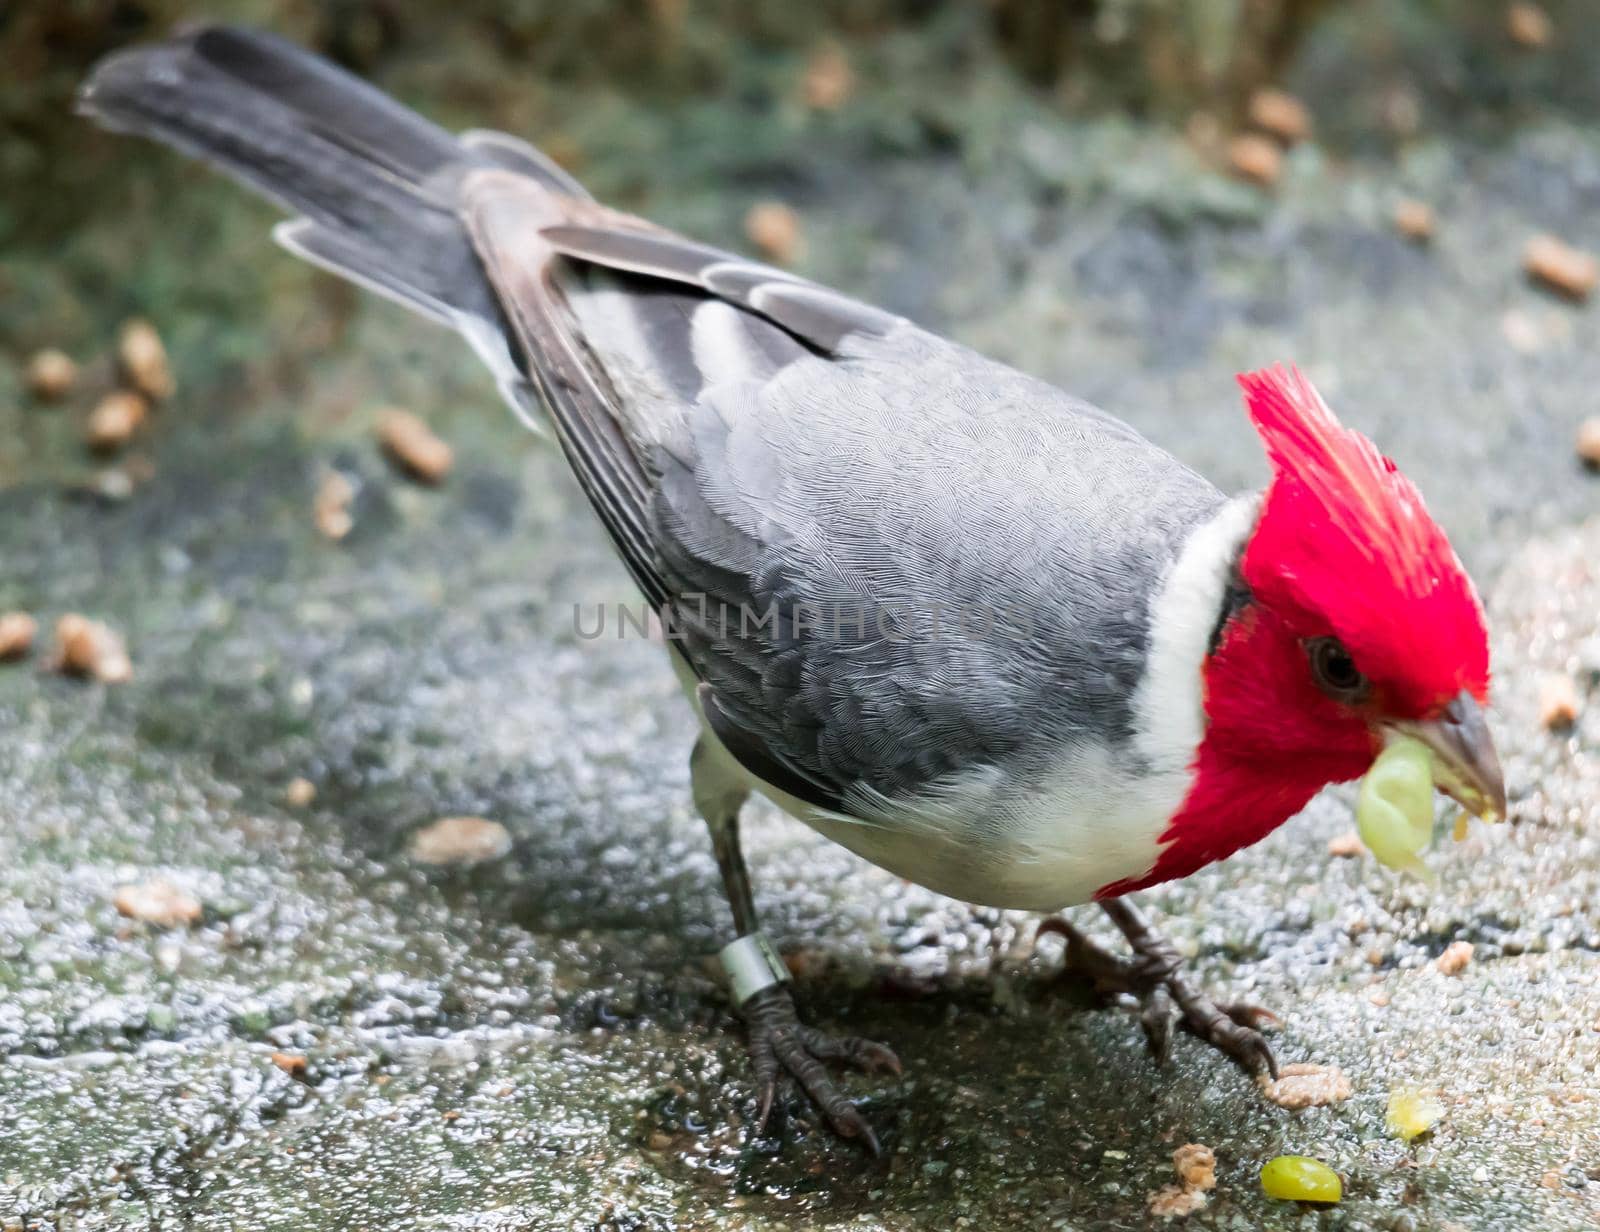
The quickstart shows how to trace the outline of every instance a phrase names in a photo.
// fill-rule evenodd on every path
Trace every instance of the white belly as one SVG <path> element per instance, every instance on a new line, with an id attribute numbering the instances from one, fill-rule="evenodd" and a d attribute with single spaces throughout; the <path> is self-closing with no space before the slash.
<path id="1" fill-rule="evenodd" d="M 1160 836 L 1188 789 L 1188 774 L 1129 776 L 1102 747 L 1085 745 L 1066 756 L 1048 780 L 1027 791 L 1005 782 L 992 766 L 946 785 L 938 794 L 915 801 L 869 800 L 855 810 L 861 819 L 783 805 L 814 828 L 872 862 L 935 891 L 972 903 L 1045 912 L 1088 901 L 1106 884 L 1147 874 L 1160 853 Z"/>
<path id="2" fill-rule="evenodd" d="M 937 792 L 909 802 L 863 793 L 851 816 L 820 809 L 748 774 L 701 719 L 704 738 L 720 751 L 727 769 L 791 815 L 870 862 L 936 892 L 970 903 L 1006 908 L 1046 911 L 1089 901 L 1100 886 L 1148 873 L 1160 851 L 1159 837 L 1188 789 L 1188 773 L 1129 776 L 1100 747 L 1084 745 L 1062 760 L 1053 774 L 1032 792 L 1016 793 L 992 765 L 947 783 Z M 698 716 L 694 677 L 675 653 L 672 659 Z"/>

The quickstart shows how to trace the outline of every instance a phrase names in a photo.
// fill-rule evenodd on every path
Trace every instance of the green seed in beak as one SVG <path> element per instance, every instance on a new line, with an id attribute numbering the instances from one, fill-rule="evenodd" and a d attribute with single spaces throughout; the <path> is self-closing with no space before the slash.
<path id="1" fill-rule="evenodd" d="M 1433 754 L 1425 744 L 1407 736 L 1393 736 L 1369 769 L 1359 790 L 1356 814 L 1361 840 L 1385 866 L 1411 874 L 1431 886 L 1437 879 L 1419 857 L 1431 841 L 1433 826 Z"/>

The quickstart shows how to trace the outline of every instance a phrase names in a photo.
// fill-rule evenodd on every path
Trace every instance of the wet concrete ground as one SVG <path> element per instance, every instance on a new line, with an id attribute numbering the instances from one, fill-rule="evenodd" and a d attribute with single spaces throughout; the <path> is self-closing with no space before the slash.
<path id="1" fill-rule="evenodd" d="M 851 1081 L 888 1148 L 881 1162 L 828 1140 L 798 1107 L 779 1140 L 749 1141 L 749 1079 L 738 1029 L 708 962 L 727 926 L 712 860 L 686 794 L 690 718 L 657 646 L 575 636 L 571 606 L 633 597 L 552 449 L 519 430 L 453 342 L 255 246 L 269 214 L 162 155 L 104 191 L 120 203 L 56 251 L 23 253 L 6 275 L 29 306 L 3 318 L 17 349 L 55 340 L 87 356 L 127 311 L 153 315 L 173 350 L 182 389 L 137 448 L 154 470 L 125 500 L 85 495 L 78 411 L 31 407 L 13 370 L 0 376 L 0 607 L 103 616 L 128 635 L 137 674 L 128 686 L 83 685 L 23 664 L 0 669 L 0 1227 L 165 1228 L 1138 1228 L 1180 1142 L 1212 1145 L 1220 1180 L 1198 1228 L 1579 1229 L 1600 1222 L 1600 703 L 1566 736 L 1537 726 L 1540 674 L 1572 671 L 1595 703 L 1600 648 L 1600 482 L 1572 460 L 1571 436 L 1600 389 L 1598 317 L 1525 286 L 1516 269 L 1525 235 L 1543 227 L 1600 247 L 1600 137 L 1551 121 L 1497 143 L 1421 140 L 1397 163 L 1342 163 L 1301 148 L 1275 201 L 1202 171 L 1176 139 L 1110 122 L 1065 125 L 1013 108 L 984 132 L 978 107 L 960 147 L 868 155 L 860 132 L 789 144 L 781 176 L 757 152 L 693 161 L 719 129 L 693 113 L 648 119 L 688 153 L 643 184 L 625 146 L 591 148 L 591 176 L 664 221 L 730 241 L 748 202 L 778 193 L 804 211 L 808 273 L 906 312 L 1098 400 L 1227 486 L 1254 484 L 1264 472 L 1229 379 L 1235 370 L 1293 357 L 1413 474 L 1489 592 L 1498 677 L 1495 723 L 1515 801 L 1516 823 L 1435 848 L 1442 885 L 1431 893 L 1326 848 L 1350 824 L 1348 792 L 1331 792 L 1258 848 L 1146 898 L 1210 982 L 1280 1012 L 1279 1059 L 1341 1065 L 1355 1090 L 1342 1106 L 1288 1113 L 1189 1039 L 1156 1070 L 1132 1017 L 1055 982 L 1057 943 L 1032 944 L 1034 919 L 942 901 L 868 867 L 761 805 L 747 824 L 759 902 L 814 1022 L 890 1041 L 908 1066 L 901 1081 Z M 458 469 L 437 493 L 394 477 L 371 444 L 373 410 L 389 401 L 421 410 L 458 449 Z M 510 855 L 472 870 L 424 870 L 405 857 L 415 827 L 448 813 L 492 816 L 513 832 Z M 1281 1151 L 1320 1156 L 1346 1177 L 1346 1202 L 1320 1214 L 1263 1198 L 1255 1172 Z M 195 928 L 157 931 L 117 916 L 114 889 L 160 875 L 205 902 Z M 1433 1134 L 1407 1147 L 1383 1132 L 1385 1099 L 1401 1083 L 1438 1089 L 1448 1113 Z M 335 545 L 312 528 L 311 496 L 330 465 L 358 481 L 355 531 Z M 1392 235 L 1387 210 L 1402 191 L 1436 203 L 1441 232 L 1427 249 Z M 1432 961 L 1455 939 L 1478 947 L 1463 973 L 1443 976 Z M 285 802 L 295 776 L 317 784 L 311 807 Z M 297 1076 L 272 1063 L 274 1051 L 308 1058 Z"/>

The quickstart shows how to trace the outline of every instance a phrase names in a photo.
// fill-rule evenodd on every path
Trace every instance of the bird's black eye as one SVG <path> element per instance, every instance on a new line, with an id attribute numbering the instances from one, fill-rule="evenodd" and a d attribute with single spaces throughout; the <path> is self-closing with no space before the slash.
<path id="1" fill-rule="evenodd" d="M 1359 702 L 1365 698 L 1370 688 L 1369 682 L 1357 667 L 1353 659 L 1337 638 L 1323 637 L 1309 641 L 1306 646 L 1313 676 L 1319 688 L 1331 697 L 1344 702 Z"/>

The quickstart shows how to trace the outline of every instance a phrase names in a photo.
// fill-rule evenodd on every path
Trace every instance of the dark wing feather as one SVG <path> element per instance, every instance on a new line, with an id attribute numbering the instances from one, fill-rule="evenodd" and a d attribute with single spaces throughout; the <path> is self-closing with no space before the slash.
<path id="1" fill-rule="evenodd" d="M 615 393 L 607 386 L 604 372 L 589 359 L 563 312 L 563 299 L 554 281 L 556 254 L 538 235 L 539 220 L 559 215 L 559 202 L 528 178 L 498 171 L 475 172 L 466 185 L 463 215 L 475 249 L 552 416 L 563 450 L 633 577 L 653 606 L 660 608 L 670 597 L 670 587 L 659 571 L 647 512 L 652 484 L 617 418 Z"/>
<path id="2" fill-rule="evenodd" d="M 835 812 L 843 811 L 846 807 L 840 784 L 830 782 L 820 775 L 804 772 L 762 740 L 758 732 L 735 721 L 729 713 L 710 684 L 701 683 L 695 696 L 707 724 L 727 751 L 757 780 L 816 807 Z"/>
<path id="3" fill-rule="evenodd" d="M 903 319 L 778 270 L 666 232 L 638 230 L 620 226 L 562 224 L 544 229 L 544 238 L 561 253 L 610 268 L 691 285 L 717 298 L 759 314 L 819 350 L 832 353 L 849 334 L 888 335 Z"/>

